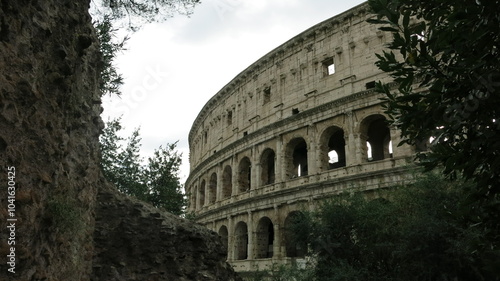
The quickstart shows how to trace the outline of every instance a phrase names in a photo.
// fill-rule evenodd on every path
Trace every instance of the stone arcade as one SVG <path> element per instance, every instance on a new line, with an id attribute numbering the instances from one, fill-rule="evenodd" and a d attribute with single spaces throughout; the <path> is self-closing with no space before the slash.
<path id="1" fill-rule="evenodd" d="M 185 186 L 190 197 L 188 210 L 194 213 L 198 222 L 219 233 L 227 247 L 227 260 L 240 272 L 268 269 L 273 263 L 281 264 L 293 262 L 304 257 L 307 246 L 292 243 L 287 230 L 291 220 L 303 210 L 313 209 L 321 199 L 349 190 L 363 190 L 368 194 L 410 178 L 408 170 L 415 148 L 407 146 L 399 146 L 399 132 L 387 125 L 380 99 L 382 95 L 374 91 L 375 81 L 391 82 L 390 78 L 375 67 L 376 56 L 391 38 L 365 21 L 371 16 L 365 3 L 310 28 L 273 50 L 239 74 L 208 101 L 194 122 L 189 135 L 191 172 Z"/>

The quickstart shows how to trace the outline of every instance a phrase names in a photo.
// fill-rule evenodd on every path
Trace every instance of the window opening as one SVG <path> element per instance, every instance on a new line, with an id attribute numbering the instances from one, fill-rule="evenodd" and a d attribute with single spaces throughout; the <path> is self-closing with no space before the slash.
<path id="1" fill-rule="evenodd" d="M 199 205 L 198 203 L 199 208 L 203 207 L 205 203 L 205 180 L 203 180 L 200 187 L 199 192 L 199 197 L 198 195 L 199 201 Z"/>
<path id="2" fill-rule="evenodd" d="M 376 83 L 374 82 L 376 81 L 371 81 L 367 83 L 366 82 L 365 86 L 367 90 L 370 89 L 375 88 Z"/>
<path id="3" fill-rule="evenodd" d="M 222 196 L 223 198 L 227 198 L 231 196 L 232 194 L 232 172 L 231 165 L 230 167 L 229 165 L 225 167 L 222 176 Z"/>
<path id="4" fill-rule="evenodd" d="M 241 192 L 245 192 L 249 190 L 250 190 L 251 184 L 251 164 L 250 160 L 246 157 L 241 160 L 239 167 L 239 174 L 238 179 L 239 191 Z"/>
<path id="5" fill-rule="evenodd" d="M 235 259 L 238 260 L 244 260 L 248 258 L 248 232 L 246 223 L 239 221 L 235 228 L 235 240 L 234 244 L 235 250 Z"/>
<path id="6" fill-rule="evenodd" d="M 391 157 L 392 149 L 391 144 L 390 131 L 387 125 L 384 117 L 380 117 L 369 124 L 367 132 L 367 151 L 368 161 L 374 161 L 386 159 Z"/>
<path id="7" fill-rule="evenodd" d="M 211 176 L 209 183 L 209 203 L 215 203 L 216 199 L 217 183 L 217 177 L 216 173 L 213 173 Z"/>
<path id="8" fill-rule="evenodd" d="M 229 235 L 228 234 L 228 230 L 226 226 L 221 226 L 220 230 L 219 228 L 219 233 L 218 233 L 221 238 L 223 245 L 225 253 L 225 256 L 227 260 L 228 246 L 228 239 Z"/>
<path id="9" fill-rule="evenodd" d="M 344 130 L 337 128 L 335 132 L 331 134 L 328 140 L 328 168 L 333 169 L 342 167 L 346 166 L 346 158 L 345 147 Z"/>
<path id="10" fill-rule="evenodd" d="M 335 72 L 335 66 L 333 57 L 331 57 L 323 61 L 322 66 L 323 64 L 323 75 L 326 76 L 333 75 Z"/>
<path id="11" fill-rule="evenodd" d="M 262 186 L 263 185 L 273 184 L 275 181 L 275 154 L 273 150 L 271 149 L 266 149 L 266 150 L 263 154 L 261 162 L 262 172 L 261 178 L 262 182 Z"/>
<path id="12" fill-rule="evenodd" d="M 337 152 L 335 150 L 331 150 L 328 154 L 329 160 L 329 164 L 332 165 L 339 162 L 339 160 Z"/>
<path id="13" fill-rule="evenodd" d="M 292 140 L 287 151 L 289 159 L 288 166 L 288 173 L 290 178 L 305 176 L 308 174 L 307 157 L 307 145 L 304 139 L 298 138 L 299 139 Z"/>
<path id="14" fill-rule="evenodd" d="M 227 125 L 230 126 L 232 125 L 233 113 L 232 111 L 228 111 L 227 118 Z"/>
<path id="15" fill-rule="evenodd" d="M 273 224 L 268 217 L 263 217 L 259 222 L 256 235 L 257 245 L 256 258 L 272 258 L 273 254 L 274 233 L 274 229 Z"/>
<path id="16" fill-rule="evenodd" d="M 263 103 L 265 104 L 269 102 L 270 102 L 271 98 L 271 89 L 272 88 L 268 87 L 263 90 Z"/>

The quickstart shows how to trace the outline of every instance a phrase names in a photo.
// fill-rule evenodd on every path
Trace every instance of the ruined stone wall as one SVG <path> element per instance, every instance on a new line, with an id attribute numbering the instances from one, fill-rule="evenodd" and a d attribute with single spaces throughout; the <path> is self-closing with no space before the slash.
<path id="1" fill-rule="evenodd" d="M 99 175 L 98 164 L 98 135 L 101 128 L 99 96 L 97 88 L 98 49 L 88 13 L 88 1 L 0 1 L 0 191 L 0 280 L 85 280 L 90 278 L 93 251 L 94 209 Z M 13 251 L 15 255 L 15 273 L 9 272 L 11 258 L 7 258 Z M 10 181 L 15 188 L 9 199 L 7 185 Z M 15 224 L 15 231 L 7 230 L 6 225 Z M 10 237 L 15 237 L 15 244 L 7 245 Z M 8 174 L 9 167 L 16 172 Z"/>
<path id="2" fill-rule="evenodd" d="M 189 210 L 195 214 L 198 222 L 219 233 L 228 248 L 227 258 L 237 271 L 249 271 L 266 268 L 275 263 L 288 263 L 304 257 L 305 247 L 293 243 L 288 232 L 288 225 L 301 211 L 314 209 L 323 199 L 345 191 L 363 191 L 376 197 L 377 190 L 410 179 L 408 169 L 415 147 L 397 146 L 400 141 L 398 131 L 387 125 L 380 99 L 382 95 L 374 91 L 375 81 L 389 82 L 391 78 L 375 67 L 376 53 L 381 53 L 384 46 L 391 38 L 366 21 L 370 16 L 367 4 L 363 4 L 308 29 L 272 51 L 240 73 L 209 100 L 194 122 L 189 135 L 191 172 L 185 186 L 191 198 Z"/>
<path id="3" fill-rule="evenodd" d="M 20 1 L 0 1 L 0 245 L 0 280 L 43 280 L 48 281 L 109 280 L 240 280 L 225 260 L 224 249 L 218 236 L 205 228 L 161 211 L 145 203 L 126 197 L 105 181 L 99 170 L 99 134 L 104 125 L 99 117 L 102 110 L 98 85 L 99 63 L 98 45 L 88 12 L 90 0 L 70 1 L 62 0 Z"/>
<path id="4" fill-rule="evenodd" d="M 149 281 L 164 280 L 188 281 L 195 280 L 217 281 L 221 280 L 230 281 L 239 281 L 240 279 L 225 260 L 226 249 L 217 234 L 202 226 L 183 219 L 153 207 L 146 203 L 120 194 L 111 186 L 103 184 L 98 195 L 95 238 L 95 246 L 92 281 L 110 281 L 133 280 Z"/>

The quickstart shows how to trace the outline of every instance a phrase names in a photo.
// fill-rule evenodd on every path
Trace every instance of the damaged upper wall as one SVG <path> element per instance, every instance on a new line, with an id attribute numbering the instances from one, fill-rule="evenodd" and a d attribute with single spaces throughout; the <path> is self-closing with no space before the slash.
<path id="1" fill-rule="evenodd" d="M 189 135 L 191 170 L 219 150 L 257 130 L 303 111 L 372 87 L 374 81 L 389 78 L 374 66 L 376 58 L 375 53 L 380 52 L 386 41 L 386 36 L 373 25 L 367 23 L 366 20 L 371 17 L 368 5 L 364 3 L 310 28 L 278 47 L 244 70 L 208 101 L 194 122 Z"/>

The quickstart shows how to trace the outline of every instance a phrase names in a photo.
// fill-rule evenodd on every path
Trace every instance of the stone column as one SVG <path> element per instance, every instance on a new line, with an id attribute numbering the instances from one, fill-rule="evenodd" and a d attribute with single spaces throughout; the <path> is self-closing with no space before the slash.
<path id="1" fill-rule="evenodd" d="M 347 113 L 346 111 L 347 126 L 348 127 L 344 129 L 344 136 L 346 145 L 345 149 L 346 155 L 346 166 L 350 166 L 359 163 L 357 151 L 357 138 L 355 137 L 354 126 L 354 118 L 353 113 L 352 111 L 348 111 Z"/>
<path id="2" fill-rule="evenodd" d="M 227 252 L 228 250 L 227 257 L 229 262 L 233 261 L 234 259 L 234 230 L 235 228 L 232 216 L 228 216 L 227 218 L 228 222 L 228 247 Z"/>
<path id="3" fill-rule="evenodd" d="M 275 167 L 275 183 L 277 183 L 285 181 L 284 176 L 286 174 L 285 170 L 286 170 L 284 158 L 284 151 L 283 138 L 281 134 L 277 139 L 275 155 L 276 159 Z"/>
<path id="4" fill-rule="evenodd" d="M 356 145 L 354 136 L 355 135 L 350 132 L 346 133 L 346 131 L 344 135 L 345 144 L 346 162 L 346 166 L 350 166 L 355 164 L 356 162 Z"/>
<path id="5" fill-rule="evenodd" d="M 253 223 L 252 212 L 248 210 L 247 232 L 248 236 L 248 237 L 247 260 L 253 260 L 254 258 L 254 236 L 255 236 Z"/>
<path id="6" fill-rule="evenodd" d="M 355 141 L 354 139 L 356 152 L 355 151 L 356 159 L 356 163 L 354 164 L 359 164 L 363 163 L 367 161 L 368 154 L 367 153 L 367 144 L 366 146 L 367 137 L 366 135 L 359 133 L 354 135 Z"/>
<path id="7" fill-rule="evenodd" d="M 410 156 L 416 153 L 416 149 L 413 147 L 409 145 L 405 144 L 403 145 L 398 147 L 398 145 L 401 141 L 402 139 L 400 134 L 401 132 L 395 128 L 394 127 L 390 127 L 390 135 L 392 143 L 393 159 L 394 157 L 405 156 Z"/>
<path id="8" fill-rule="evenodd" d="M 216 193 L 216 197 L 215 202 L 216 202 L 220 201 L 223 196 L 222 195 L 222 180 L 223 170 L 222 163 L 221 163 L 217 166 L 219 166 L 216 172 L 217 174 L 217 178 Z"/>
<path id="9" fill-rule="evenodd" d="M 273 224 L 274 230 L 273 252 L 273 259 L 281 259 L 283 256 L 281 252 L 281 247 L 282 239 L 280 231 L 280 230 L 279 210 L 277 205 L 274 205 L 274 211 L 275 223 Z"/>
<path id="10" fill-rule="evenodd" d="M 233 156 L 231 159 L 231 165 L 232 173 L 231 177 L 232 185 L 232 197 L 233 197 L 239 193 L 238 190 L 238 164 L 235 160 Z"/>
<path id="11" fill-rule="evenodd" d="M 204 202 L 203 206 L 205 209 L 208 204 L 209 200 L 209 195 L 208 197 L 209 192 L 209 188 L 210 180 L 209 178 L 205 180 L 204 193 Z"/>
<path id="12" fill-rule="evenodd" d="M 251 189 L 255 189 L 261 187 L 262 185 L 261 175 L 262 171 L 262 166 L 260 162 L 257 162 L 251 167 L 255 167 L 252 172 L 252 185 Z"/>
<path id="13" fill-rule="evenodd" d="M 316 162 L 320 158 L 318 154 L 319 152 L 316 126 L 312 124 L 309 124 L 307 128 L 307 137 L 305 138 L 307 146 L 307 164 L 308 168 L 307 171 L 307 175 L 315 175 L 315 174 L 319 173 L 319 163 Z"/>
<path id="14" fill-rule="evenodd" d="M 256 149 L 253 147 L 252 146 L 251 153 L 251 158 L 250 156 L 251 161 L 251 165 L 250 172 L 251 170 L 250 181 L 250 190 L 253 190 L 257 188 L 259 184 L 257 181 L 258 161 L 255 159 L 257 158 L 256 154 Z"/>

